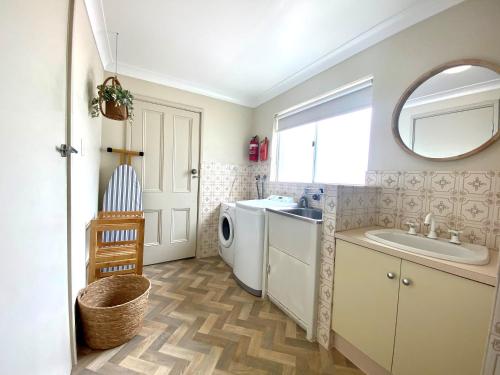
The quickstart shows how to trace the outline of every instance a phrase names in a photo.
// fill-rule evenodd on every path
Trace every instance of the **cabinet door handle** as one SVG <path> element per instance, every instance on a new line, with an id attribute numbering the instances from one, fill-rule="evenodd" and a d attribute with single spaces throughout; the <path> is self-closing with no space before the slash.
<path id="1" fill-rule="evenodd" d="M 402 282 L 405 286 L 409 286 L 411 284 L 411 280 L 406 278 L 404 278 L 403 277 Z"/>
<path id="2" fill-rule="evenodd" d="M 269 275 L 271 271 L 271 266 L 269 263 L 267 266 L 267 274 Z"/>
<path id="3" fill-rule="evenodd" d="M 394 279 L 396 277 L 395 273 L 391 272 L 388 272 L 387 274 L 387 278 L 392 279 Z"/>

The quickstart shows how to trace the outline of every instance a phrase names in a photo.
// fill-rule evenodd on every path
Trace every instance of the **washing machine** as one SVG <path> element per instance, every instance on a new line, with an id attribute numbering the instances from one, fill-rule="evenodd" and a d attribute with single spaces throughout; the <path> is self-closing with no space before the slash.
<path id="1" fill-rule="evenodd" d="M 236 244 L 234 256 L 233 274 L 236 280 L 241 287 L 250 293 L 257 296 L 261 296 L 262 292 L 263 260 L 266 241 L 266 232 L 265 222 L 266 208 L 289 208 L 297 206 L 292 197 L 276 196 L 271 196 L 267 199 L 240 201 L 236 202 L 236 232 L 235 230 Z"/>
<path id="2" fill-rule="evenodd" d="M 235 203 L 225 203 L 221 203 L 220 211 L 218 228 L 219 250 L 219 254 L 224 261 L 232 268 L 234 259 L 235 237 L 234 233 L 235 227 Z"/>

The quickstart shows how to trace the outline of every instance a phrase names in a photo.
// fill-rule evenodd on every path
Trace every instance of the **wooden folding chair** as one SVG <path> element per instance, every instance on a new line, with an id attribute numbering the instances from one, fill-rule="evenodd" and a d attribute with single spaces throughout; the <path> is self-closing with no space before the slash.
<path id="1" fill-rule="evenodd" d="M 97 279 L 113 275 L 122 274 L 135 274 L 142 275 L 143 263 L 144 231 L 144 219 L 142 211 L 111 211 L 107 212 L 100 212 L 97 219 L 91 220 L 89 266 L 88 284 Z M 109 231 L 135 231 L 135 239 L 127 240 L 121 240 L 110 242 L 103 242 L 103 233 Z"/>

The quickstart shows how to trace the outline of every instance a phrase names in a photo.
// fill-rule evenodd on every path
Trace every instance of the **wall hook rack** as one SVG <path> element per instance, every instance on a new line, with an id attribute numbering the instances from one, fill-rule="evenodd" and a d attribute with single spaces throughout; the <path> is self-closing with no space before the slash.
<path id="1" fill-rule="evenodd" d="M 116 153 L 120 154 L 120 165 L 123 164 L 131 165 L 131 163 L 132 157 L 139 156 L 141 157 L 145 155 L 143 151 L 133 151 L 122 149 L 107 147 L 105 151 L 111 153 Z"/>

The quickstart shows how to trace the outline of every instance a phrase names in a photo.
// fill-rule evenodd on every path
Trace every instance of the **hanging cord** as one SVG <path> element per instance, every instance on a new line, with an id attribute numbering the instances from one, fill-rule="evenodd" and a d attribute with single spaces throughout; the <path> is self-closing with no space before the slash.
<path id="1" fill-rule="evenodd" d="M 259 184 L 261 176 L 260 175 L 256 175 L 255 177 L 256 183 L 257 195 L 258 199 L 262 199 L 261 195 L 260 188 Z"/>
<path id="2" fill-rule="evenodd" d="M 231 202 L 233 191 L 234 186 L 236 181 L 238 177 L 238 175 L 236 174 L 232 182 L 229 194 L 229 201 Z M 237 171 L 236 167 L 233 167 L 233 172 L 237 173 Z"/>
<path id="3" fill-rule="evenodd" d="M 118 41 L 119 33 L 117 32 L 115 32 L 115 78 L 117 77 L 117 73 L 118 59 Z"/>

